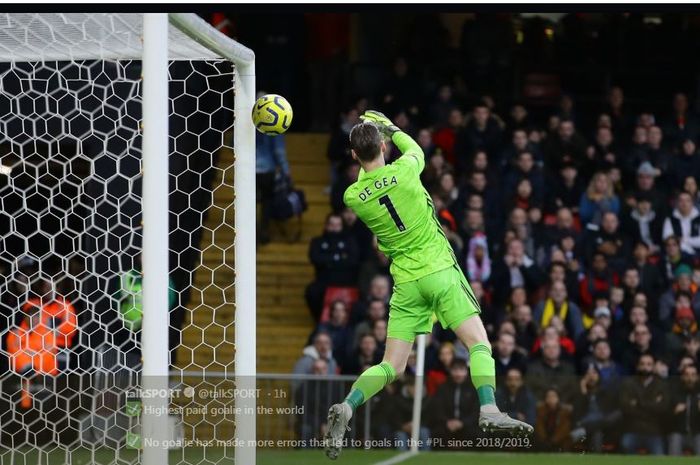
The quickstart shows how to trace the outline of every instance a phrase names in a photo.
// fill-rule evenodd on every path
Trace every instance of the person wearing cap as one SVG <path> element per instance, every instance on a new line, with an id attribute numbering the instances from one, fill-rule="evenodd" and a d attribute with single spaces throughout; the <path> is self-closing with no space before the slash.
<path id="1" fill-rule="evenodd" d="M 691 307 L 691 296 L 688 292 L 680 291 L 677 296 L 675 306 L 675 316 L 671 330 L 667 335 L 667 350 L 677 360 L 683 351 L 683 342 L 687 339 L 694 337 L 698 334 L 698 326 L 695 314 Z"/>
<path id="2" fill-rule="evenodd" d="M 691 255 L 700 256 L 700 211 L 694 207 L 692 198 L 690 194 L 686 192 L 681 192 L 678 196 L 676 203 L 676 207 L 670 216 L 666 218 L 663 228 L 663 238 L 665 239 L 673 235 L 680 238 L 680 246 L 683 251 Z"/>
<path id="3" fill-rule="evenodd" d="M 660 175 L 660 170 L 647 161 L 645 161 L 639 165 L 636 171 L 635 190 L 635 195 L 643 194 L 652 202 L 652 209 L 660 213 L 667 213 L 662 211 L 665 206 L 664 201 L 666 197 L 657 189 L 656 182 L 656 177 Z"/>
<path id="4" fill-rule="evenodd" d="M 674 273 L 675 279 L 670 289 L 662 295 L 659 301 L 658 320 L 667 330 L 671 329 L 675 309 L 677 305 L 678 296 L 682 293 L 686 293 L 690 298 L 689 306 L 696 316 L 700 315 L 700 293 L 696 284 L 692 282 L 692 268 L 686 264 L 682 264 L 676 268 Z"/>

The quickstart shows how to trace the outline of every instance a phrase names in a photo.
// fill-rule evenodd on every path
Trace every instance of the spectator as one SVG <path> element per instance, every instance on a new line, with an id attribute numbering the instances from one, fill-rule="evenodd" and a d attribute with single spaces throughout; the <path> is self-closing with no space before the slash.
<path id="1" fill-rule="evenodd" d="M 593 253 L 590 269 L 584 274 L 579 286 L 579 293 L 582 305 L 584 309 L 592 312 L 594 297 L 601 294 L 608 295 L 613 287 L 619 285 L 619 279 L 616 273 L 608 268 L 606 256 L 602 252 L 598 251 Z"/>
<path id="2" fill-rule="evenodd" d="M 588 439 L 589 448 L 594 452 L 600 453 L 603 451 L 604 437 L 614 428 L 621 418 L 621 412 L 617 407 L 618 402 L 617 387 L 609 384 L 605 387 L 601 383 L 601 377 L 597 369 L 591 364 L 579 384 L 579 389 L 574 401 L 574 417 L 578 419 L 575 424 L 575 428 L 571 433 L 571 438 L 574 443 L 578 442 L 584 438 Z"/>
<path id="3" fill-rule="evenodd" d="M 683 343 L 688 340 L 698 335 L 698 327 L 695 314 L 690 306 L 691 302 L 689 294 L 685 292 L 680 292 L 677 297 L 675 313 L 675 318 L 671 330 L 667 335 L 666 347 L 669 355 L 675 359 L 682 355 L 684 351 Z"/>
<path id="4" fill-rule="evenodd" d="M 517 369 L 522 375 L 527 370 L 527 361 L 525 356 L 516 350 L 515 339 L 514 335 L 505 332 L 501 332 L 494 346 L 493 357 L 495 361 L 496 375 L 499 378 L 503 378 L 510 369 Z"/>
<path id="5" fill-rule="evenodd" d="M 613 186 L 608 175 L 602 172 L 598 172 L 592 178 L 585 193 L 581 197 L 579 211 L 581 221 L 584 225 L 590 223 L 598 225 L 601 224 L 602 214 L 606 212 L 610 212 L 618 214 L 620 209 L 620 203 L 618 198 L 614 192 Z"/>
<path id="6" fill-rule="evenodd" d="M 644 197 L 650 201 L 652 210 L 661 216 L 665 215 L 666 211 L 666 203 L 664 197 L 656 187 L 656 182 L 657 170 L 653 168 L 649 162 L 643 162 L 637 170 L 636 183 L 636 188 L 633 195 L 636 197 Z"/>
<path id="7" fill-rule="evenodd" d="M 366 318 L 357 324 L 355 328 L 355 336 L 353 346 L 355 347 L 358 345 L 360 338 L 367 334 L 371 334 L 375 321 L 382 320 L 386 320 L 388 314 L 387 305 L 382 299 L 374 299 L 370 301 L 367 311 Z"/>
<path id="8" fill-rule="evenodd" d="M 332 171 L 332 177 L 331 182 L 335 182 L 335 174 L 343 170 L 352 160 L 350 151 L 349 134 L 353 126 L 359 122 L 360 111 L 355 107 L 351 107 L 344 113 L 340 115 L 340 120 L 338 125 L 332 132 L 327 150 L 327 156 L 331 163 Z M 357 178 L 355 177 L 352 182 Z"/>
<path id="9" fill-rule="evenodd" d="M 687 95 L 680 92 L 673 95 L 672 112 L 664 128 L 664 133 L 666 134 L 670 144 L 676 146 L 686 139 L 697 140 L 700 135 L 700 124 L 694 116 L 690 113 Z"/>
<path id="10" fill-rule="evenodd" d="M 623 383 L 621 389 L 621 398 L 623 418 L 623 434 L 621 440 L 621 447 L 623 452 L 630 454 L 638 453 L 640 448 L 645 448 L 651 455 L 662 455 L 664 451 L 664 444 L 661 425 L 659 419 L 666 415 L 669 407 L 669 396 L 663 383 L 653 372 L 655 360 L 654 356 L 650 354 L 642 354 L 636 363 L 636 376 L 626 379 Z"/>
<path id="11" fill-rule="evenodd" d="M 372 236 L 371 243 L 371 248 L 367 257 L 361 266 L 358 281 L 360 291 L 362 295 L 368 295 L 373 282 L 378 277 L 386 282 L 387 296 L 389 291 L 388 277 L 390 270 L 390 260 L 379 248 L 378 242 L 376 236 Z M 359 311 L 363 314 L 366 307 L 366 302 L 360 301 L 356 308 L 351 315 L 351 322 L 355 323 L 360 316 L 355 314 L 355 310 Z"/>
<path id="12" fill-rule="evenodd" d="M 677 198 L 677 204 L 670 217 L 666 218 L 663 227 L 663 239 L 673 236 L 680 238 L 680 247 L 686 253 L 692 256 L 700 254 L 700 212 L 693 204 L 693 199 L 689 193 L 681 192 Z"/>
<path id="13" fill-rule="evenodd" d="M 622 356 L 622 361 L 623 367 L 627 373 L 634 373 L 638 366 L 638 360 L 643 356 L 647 355 L 655 359 L 660 351 L 659 346 L 664 341 L 655 341 L 652 336 L 652 333 L 648 325 L 642 323 L 635 325 L 629 337 L 629 342 Z"/>
<path id="14" fill-rule="evenodd" d="M 527 305 L 521 305 L 511 311 L 510 321 L 512 321 L 516 331 L 515 335 L 516 345 L 519 351 L 527 355 L 531 352 L 537 337 L 537 326 L 533 320 L 531 308 Z"/>
<path id="15" fill-rule="evenodd" d="M 523 128 L 516 128 L 512 134 L 511 142 L 501 153 L 499 163 L 500 167 L 500 171 L 505 172 L 516 163 L 519 154 L 525 152 L 531 153 L 536 162 L 540 165 L 543 163 L 542 156 L 537 146 L 528 139 L 527 131 Z"/>
<path id="16" fill-rule="evenodd" d="M 498 302 L 503 302 L 512 289 L 518 287 L 525 287 L 528 293 L 533 292 L 543 283 L 543 273 L 537 264 L 529 257 L 525 254 L 523 242 L 518 239 L 513 239 L 508 243 L 506 252 L 502 259 L 496 262 L 492 274 L 491 281 L 491 285 L 494 290 L 494 299 Z"/>
<path id="17" fill-rule="evenodd" d="M 683 185 L 683 191 L 687 192 L 691 197 L 693 205 L 696 209 L 700 210 L 700 190 L 698 187 L 698 180 L 694 176 L 690 175 L 684 178 Z"/>
<path id="18" fill-rule="evenodd" d="M 563 282 L 565 284 L 568 296 L 570 300 L 575 302 L 579 300 L 579 293 L 578 272 L 574 270 L 574 266 L 568 265 L 564 261 L 558 260 L 553 260 L 550 265 L 549 274 L 549 282 L 552 283 L 559 281 Z M 573 264 L 577 266 L 577 262 Z"/>
<path id="19" fill-rule="evenodd" d="M 386 114 L 394 114 L 402 110 L 406 110 L 412 115 L 416 115 L 420 112 L 417 103 L 418 95 L 415 90 L 421 85 L 411 72 L 407 60 L 403 57 L 397 57 L 394 61 L 390 76 L 386 80 L 380 95 L 381 103 Z"/>
<path id="20" fill-rule="evenodd" d="M 700 155 L 697 150 L 697 145 L 695 141 L 691 139 L 685 139 L 680 147 L 680 152 L 673 157 L 670 164 L 669 175 L 669 182 L 672 187 L 682 186 L 683 181 L 688 174 L 693 173 L 697 181 L 700 171 Z"/>
<path id="21" fill-rule="evenodd" d="M 540 335 L 536 340 L 533 346 L 532 351 L 533 355 L 539 353 L 541 347 L 544 341 L 551 339 L 558 342 L 562 350 L 564 351 L 562 356 L 568 360 L 570 357 L 575 355 L 576 350 L 576 346 L 573 340 L 566 334 L 563 322 L 558 316 L 553 316 L 549 325 L 540 331 Z"/>
<path id="22" fill-rule="evenodd" d="M 532 200 L 533 206 L 541 205 L 543 199 L 545 183 L 544 176 L 541 169 L 536 165 L 532 153 L 525 151 L 518 153 L 515 166 L 508 172 L 505 178 L 503 188 L 504 197 L 508 199 L 512 198 L 519 194 L 518 187 L 522 180 L 528 180 L 530 184 Z"/>
<path id="23" fill-rule="evenodd" d="M 678 267 L 682 265 L 692 266 L 694 257 L 682 251 L 680 247 L 680 239 L 673 235 L 664 239 L 664 253 L 660 265 L 663 279 L 668 285 L 675 279 L 675 272 Z"/>
<path id="24" fill-rule="evenodd" d="M 604 126 L 596 128 L 594 143 L 587 148 L 586 155 L 589 160 L 588 164 L 593 166 L 595 170 L 608 170 L 618 164 L 618 151 L 614 140 L 614 136 L 612 130 Z"/>
<path id="25" fill-rule="evenodd" d="M 649 257 L 651 251 L 645 242 L 637 242 L 633 251 L 633 261 L 632 265 L 637 269 L 640 281 L 639 285 L 645 295 L 649 295 L 653 301 L 657 299 L 663 287 L 663 279 L 658 267 L 650 262 Z"/>
<path id="26" fill-rule="evenodd" d="M 627 139 L 630 135 L 633 119 L 624 103 L 624 92 L 622 88 L 618 86 L 612 86 L 608 92 L 605 110 L 607 115 L 609 115 L 613 129 L 620 139 Z"/>
<path id="27" fill-rule="evenodd" d="M 653 209 L 653 204 L 648 194 L 637 194 L 635 198 L 635 206 L 623 218 L 622 225 L 624 232 L 636 243 L 644 243 L 647 247 L 652 255 L 657 254 L 660 250 L 662 238 L 663 219 L 661 214 Z"/>
<path id="28" fill-rule="evenodd" d="M 301 382 L 294 394 L 296 406 L 303 408 L 304 413 L 296 418 L 297 423 L 296 428 L 300 438 L 308 443 L 313 438 L 319 437 L 327 427 L 327 413 L 325 406 L 333 402 L 337 402 L 339 396 L 336 390 L 326 389 L 327 381 L 312 379 Z M 328 375 L 328 363 L 324 358 L 319 358 L 312 362 L 310 374 L 320 376 Z"/>
<path id="29" fill-rule="evenodd" d="M 557 124 L 556 133 L 550 138 L 548 138 L 544 148 L 545 164 L 551 172 L 557 172 L 566 164 L 574 164 L 580 169 L 584 162 L 586 146 L 586 142 L 576 131 L 574 123 L 571 120 L 563 119 Z"/>
<path id="30" fill-rule="evenodd" d="M 684 294 L 685 298 L 689 299 L 689 306 L 696 315 L 700 315 L 700 293 L 697 292 L 697 286 L 691 281 L 692 271 L 689 266 L 682 264 L 675 271 L 675 280 L 667 292 L 662 295 L 659 302 L 658 319 L 665 329 L 670 329 L 675 309 L 676 309 L 679 295 Z"/>
<path id="31" fill-rule="evenodd" d="M 567 290 L 564 281 L 556 281 L 551 284 L 547 298 L 539 302 L 535 308 L 534 313 L 534 321 L 542 328 L 549 326 L 552 317 L 557 316 L 564 324 L 567 333 L 571 338 L 576 339 L 580 337 L 584 330 L 581 311 L 577 305 L 568 299 Z"/>
<path id="32" fill-rule="evenodd" d="M 575 391 L 575 371 L 570 362 L 561 359 L 561 346 L 557 339 L 549 338 L 542 341 L 541 358 L 533 361 L 528 365 L 527 383 L 536 398 L 543 399 L 548 388 L 553 388 L 557 390 L 557 399 L 561 396 L 562 400 L 567 401 L 571 399 Z"/>
<path id="33" fill-rule="evenodd" d="M 370 304 L 376 299 L 384 303 L 385 312 L 388 307 L 391 296 L 391 286 L 389 276 L 385 274 L 374 275 L 369 284 L 369 289 L 365 297 L 356 302 L 352 309 L 350 323 L 354 326 L 360 322 L 368 318 Z"/>
<path id="34" fill-rule="evenodd" d="M 326 374 L 334 374 L 338 373 L 337 364 L 333 356 L 332 347 L 332 341 L 329 334 L 322 331 L 318 331 L 313 340 L 313 344 L 304 348 L 302 356 L 297 361 L 293 369 L 293 374 L 301 374 L 305 375 L 313 373 L 315 361 L 321 359 L 325 361 L 327 365 L 327 370 Z M 298 382 L 295 387 L 299 387 Z"/>
<path id="35" fill-rule="evenodd" d="M 497 121 L 494 119 L 488 106 L 484 104 L 480 103 L 474 106 L 471 119 L 465 128 L 462 135 L 457 142 L 456 150 L 458 155 L 471 153 L 480 149 L 493 156 L 497 155 L 501 147 L 502 130 Z"/>
<path id="36" fill-rule="evenodd" d="M 435 101 L 431 105 L 429 110 L 430 118 L 434 123 L 436 128 L 441 129 L 447 125 L 453 110 L 457 110 L 457 106 L 453 98 L 453 89 L 448 85 L 442 85 L 438 90 Z"/>
<path id="37" fill-rule="evenodd" d="M 571 440 L 570 436 L 572 423 L 572 409 L 570 405 L 561 402 L 558 390 L 554 387 L 549 387 L 545 391 L 542 397 L 543 401 L 538 404 L 537 409 L 535 429 L 535 443 L 539 450 L 550 452 L 560 452 L 569 450 L 571 446 Z"/>
<path id="38" fill-rule="evenodd" d="M 433 396 L 439 387 L 441 385 L 448 379 L 449 369 L 455 359 L 455 350 L 454 345 L 450 342 L 443 342 L 440 346 L 438 356 L 438 361 L 437 366 L 427 371 L 426 380 L 426 389 L 429 396 Z"/>
<path id="39" fill-rule="evenodd" d="M 488 281 L 491 275 L 491 261 L 489 256 L 487 239 L 485 235 L 481 234 L 476 234 L 469 240 L 469 249 L 466 261 L 467 276 L 470 282 L 478 281 L 483 282 Z"/>
<path id="40" fill-rule="evenodd" d="M 358 375 L 365 371 L 368 368 L 380 362 L 380 358 L 378 356 L 378 346 L 377 341 L 372 334 L 364 334 L 360 339 L 358 345 L 353 354 L 348 357 L 348 361 L 342 367 L 343 374 L 354 375 Z"/>
<path id="41" fill-rule="evenodd" d="M 430 416 L 429 423 L 431 430 L 435 437 L 441 439 L 446 445 L 449 440 L 464 440 L 474 436 L 478 418 L 478 403 L 473 386 L 468 378 L 468 371 L 465 359 L 455 358 L 449 368 L 450 374 L 449 379 L 438 388 L 429 405 Z"/>
<path id="42" fill-rule="evenodd" d="M 678 456 L 683 454 L 684 448 L 688 448 L 696 455 L 700 455 L 700 383 L 697 366 L 693 364 L 686 366 L 681 370 L 680 383 L 676 383 L 673 387 L 670 394 L 670 404 L 673 411 L 670 431 L 668 439 L 669 445 L 668 454 Z"/>
<path id="43" fill-rule="evenodd" d="M 502 411 L 513 417 L 530 424 L 534 424 L 536 420 L 536 401 L 531 391 L 524 385 L 523 374 L 518 368 L 510 368 L 505 375 L 505 381 L 498 384 L 496 395 L 497 403 Z"/>
<path id="44" fill-rule="evenodd" d="M 415 393 L 415 378 L 411 375 L 406 374 L 400 385 L 400 389 L 392 398 L 392 406 L 391 425 L 393 429 L 396 448 L 400 450 L 408 450 L 412 431 L 413 406 Z M 430 430 L 425 426 L 421 426 L 419 432 L 420 450 L 430 450 Z M 428 402 L 423 402 L 424 415 L 428 407 Z"/>
<path id="45" fill-rule="evenodd" d="M 453 171 L 452 166 L 447 162 L 441 149 L 436 149 L 432 156 L 430 156 L 427 160 L 426 166 L 421 176 L 421 179 L 424 185 L 429 192 L 433 192 L 438 189 L 441 176 L 445 173 Z"/>
<path id="46" fill-rule="evenodd" d="M 31 377 L 35 375 L 44 375 L 55 376 L 61 371 L 68 367 L 69 357 L 69 351 L 78 332 L 77 317 L 73 305 L 62 296 L 55 293 L 52 283 L 47 279 L 41 278 L 31 286 L 34 296 L 29 298 L 21 307 L 23 317 L 20 322 L 9 330 L 6 340 L 6 345 L 12 371 L 24 377 Z"/>
<path id="47" fill-rule="evenodd" d="M 584 373 L 587 366 L 591 363 L 591 359 L 593 355 L 593 348 L 596 341 L 600 339 L 605 340 L 608 336 L 608 330 L 604 324 L 595 321 L 588 330 L 584 331 L 575 342 L 576 367 L 579 373 Z"/>
<path id="48" fill-rule="evenodd" d="M 584 187 L 579 175 L 578 169 L 574 163 L 569 162 L 561 165 L 561 169 L 557 171 L 558 175 L 554 178 L 553 185 L 549 193 L 546 205 L 549 212 L 552 212 L 560 208 L 565 207 L 569 209 L 573 212 L 578 214 L 581 199 L 584 191 Z"/>
<path id="49" fill-rule="evenodd" d="M 344 231 L 342 217 L 331 213 L 327 218 L 323 235 L 311 239 L 309 250 L 309 258 L 315 268 L 316 274 L 315 280 L 306 288 L 306 300 L 315 321 L 319 321 L 321 314 L 326 289 L 330 286 L 355 286 L 357 281 L 359 265 L 359 253 L 357 245 L 352 237 L 348 236 Z"/>
<path id="50" fill-rule="evenodd" d="M 382 319 L 373 322 L 372 327 L 372 331 L 371 335 L 374 337 L 377 342 L 377 355 L 379 359 L 383 358 L 386 346 L 387 332 L 387 321 Z"/>
<path id="51" fill-rule="evenodd" d="M 602 216 L 600 227 L 589 225 L 585 240 L 586 254 L 589 261 L 594 253 L 598 252 L 604 254 L 610 267 L 617 272 L 621 272 L 630 255 L 631 250 L 629 242 L 620 229 L 617 215 L 612 212 L 605 212 Z"/>
<path id="52" fill-rule="evenodd" d="M 616 324 L 615 333 L 615 341 L 619 343 L 615 347 L 621 351 L 625 349 L 624 345 L 618 345 L 621 343 L 627 343 L 633 340 L 634 336 L 632 333 L 637 325 L 644 325 L 650 332 L 652 341 L 660 343 L 665 339 L 665 333 L 655 325 L 651 323 L 647 310 L 643 307 L 635 303 L 627 314 L 625 319 Z"/>
<path id="53" fill-rule="evenodd" d="M 622 378 L 622 367 L 616 361 L 612 359 L 612 353 L 609 341 L 605 339 L 596 339 L 593 344 L 593 351 L 592 356 L 589 360 L 588 365 L 594 367 L 598 375 L 600 386 L 606 388 L 617 389 Z"/>
<path id="54" fill-rule="evenodd" d="M 438 129 L 434 132 L 433 139 L 434 144 L 444 153 L 447 161 L 458 169 L 465 164 L 464 158 L 468 153 L 456 153 L 457 138 L 461 135 L 464 127 L 464 117 L 462 111 L 456 108 L 454 108 L 449 111 L 446 125 L 438 125 Z M 458 156 L 461 158 L 458 163 Z"/>
<path id="55" fill-rule="evenodd" d="M 345 191 L 349 186 L 357 181 L 360 167 L 359 164 L 352 162 L 348 162 L 341 165 L 338 169 L 339 174 L 335 176 L 330 187 L 331 207 L 334 212 L 340 212 L 345 206 L 343 198 L 343 195 Z"/>
<path id="56" fill-rule="evenodd" d="M 348 324 L 348 313 L 347 304 L 341 300 L 336 300 L 331 303 L 330 310 L 330 320 L 319 325 L 318 330 L 326 333 L 330 335 L 332 342 L 333 353 L 338 364 L 343 368 L 349 350 L 352 346 L 352 331 Z"/>
<path id="57" fill-rule="evenodd" d="M 258 239 L 260 243 L 266 243 L 270 241 L 269 224 L 272 214 L 272 203 L 274 195 L 276 175 L 289 176 L 290 172 L 286 154 L 285 136 L 271 137 L 265 135 L 256 130 L 256 184 L 258 191 L 258 200 L 261 204 L 262 210 L 262 219 L 259 225 L 258 232 Z"/>
<path id="58" fill-rule="evenodd" d="M 556 215 L 556 220 L 555 224 L 547 228 L 546 233 L 546 242 L 549 247 L 556 246 L 566 237 L 578 238 L 578 234 L 571 209 L 565 207 L 557 208 Z"/>
<path id="59" fill-rule="evenodd" d="M 353 238 L 358 247 L 359 259 L 361 262 L 367 259 L 372 249 L 366 245 L 372 243 L 373 235 L 367 226 L 362 221 L 358 221 L 358 218 L 355 212 L 349 207 L 344 207 L 341 211 L 341 216 L 343 220 L 343 229 L 349 237 Z"/>

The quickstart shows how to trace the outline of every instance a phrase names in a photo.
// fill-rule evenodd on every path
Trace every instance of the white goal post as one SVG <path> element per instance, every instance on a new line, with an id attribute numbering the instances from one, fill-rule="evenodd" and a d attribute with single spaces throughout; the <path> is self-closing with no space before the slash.
<path id="1" fill-rule="evenodd" d="M 167 58 L 167 19 L 165 14 L 146 14 L 144 20 L 143 76 L 144 80 L 144 186 L 148 186 L 143 195 L 144 211 L 144 244 L 156 244 L 160 247 L 144 248 L 143 258 L 144 276 L 144 308 L 153 308 L 160 312 L 144 312 L 143 333 L 143 367 L 144 389 L 168 389 L 161 381 L 168 380 L 167 339 L 167 294 L 168 273 L 167 260 L 167 210 L 162 207 L 162 200 L 167 198 L 167 169 L 163 169 L 163 161 L 167 162 L 167 90 Z M 248 49 L 227 38 L 199 18 L 189 14 L 170 14 L 170 23 L 193 39 L 221 57 L 232 61 L 235 66 L 234 150 L 236 155 L 234 168 L 235 212 L 235 261 L 237 270 L 245 270 L 236 274 L 236 300 L 237 312 L 235 322 L 236 347 L 235 366 L 236 386 L 240 389 L 255 388 L 256 361 L 255 268 L 255 130 L 250 116 L 255 98 L 254 54 Z M 149 435 L 160 440 L 154 444 L 164 444 L 168 428 L 167 418 L 162 415 L 143 415 L 144 464 L 167 464 L 168 450 L 163 447 L 149 447 L 145 440 Z M 236 447 L 235 454 L 236 463 L 255 463 L 255 414 L 236 413 L 236 438 L 242 446 Z M 234 403 L 237 412 L 255 411 L 255 397 L 245 396 Z M 155 397 L 148 400 L 161 402 L 153 411 L 167 411 L 168 399 Z M 153 289 L 148 286 L 150 266 L 157 282 Z M 146 380 L 156 381 L 153 386 L 146 386 Z M 158 228 L 148 227 L 151 220 Z"/>
<path id="2" fill-rule="evenodd" d="M 142 83 L 130 77 L 126 80 L 141 87 L 134 97 L 142 99 L 142 132 L 125 143 L 136 145 L 139 138 L 143 176 L 141 197 L 143 230 L 141 244 L 143 280 L 143 317 L 141 330 L 142 390 L 169 391 L 170 358 L 169 347 L 169 245 L 169 196 L 173 177 L 168 168 L 174 142 L 169 139 L 169 118 L 173 104 L 169 97 L 169 63 L 177 61 L 229 61 L 233 66 L 233 147 L 235 159 L 233 169 L 234 210 L 235 314 L 233 326 L 235 350 L 234 371 L 226 375 L 235 382 L 236 389 L 254 389 L 256 381 L 256 276 L 255 129 L 250 116 L 255 99 L 255 56 L 251 50 L 222 34 L 197 15 L 189 13 L 110 14 L 106 13 L 12 13 L 0 15 L 0 62 L 13 68 L 27 62 L 31 68 L 26 78 L 18 73 L 18 83 L 34 80 L 40 72 L 48 70 L 47 86 L 51 79 L 65 79 L 61 74 L 73 63 L 80 67 L 84 61 L 142 61 Z M 164 447 L 169 429 L 168 415 L 150 412 L 168 412 L 170 397 L 144 396 L 141 428 L 143 463 L 147 465 L 164 465 L 168 463 L 168 447 Z M 254 465 L 256 429 L 255 397 L 235 398 L 235 462 Z M 9 104 L 11 119 L 0 122 L 4 128 L 16 119 L 48 124 L 55 119 L 67 127 L 74 123 L 53 107 L 41 114 L 25 114 L 18 107 L 23 91 L 16 103 Z M 27 129 L 16 141 L 6 131 L 1 137 L 13 144 L 25 144 L 27 135 L 51 146 L 48 128 L 40 138 Z M 90 259 L 81 252 L 58 256 L 64 273 L 71 258 Z M 54 106 L 52 88 L 42 91 L 32 90 L 31 98 L 42 98 Z M 14 90 L 6 90 L 0 82 L 0 95 L 12 101 Z M 119 121 L 114 121 L 114 131 L 102 137 L 120 137 Z M 29 211 L 39 219 L 52 218 L 45 211 Z M 83 97 L 78 89 L 75 99 L 79 106 L 93 95 Z M 73 160 L 57 161 L 69 170 L 73 168 Z M 110 175 L 99 180 L 105 186 L 114 180 Z M 115 114 L 125 118 L 127 112 L 119 107 Z M 90 125 L 90 137 L 102 134 Z M 16 194 L 2 191 L 0 200 Z M 61 223 L 60 234 L 72 232 Z M 34 236 L 22 238 L 30 247 Z M 111 154 L 116 167 L 119 163 L 118 154 Z M 108 88 L 113 84 L 101 82 L 98 86 Z M 51 253 L 56 254 L 54 242 L 50 242 Z M 117 65 L 115 73 L 127 73 Z M 97 319 L 93 323 L 108 332 Z M 115 109 L 104 103 L 107 112 Z M 85 281 L 101 276 L 85 276 Z M 206 377 L 206 367 L 202 367 L 202 377 Z M 118 104 L 126 107 L 129 99 Z M 66 215 L 71 214 L 70 207 L 66 207 Z M 65 93 L 74 92 L 66 87 Z M 82 238 L 72 238 L 78 243 Z"/>

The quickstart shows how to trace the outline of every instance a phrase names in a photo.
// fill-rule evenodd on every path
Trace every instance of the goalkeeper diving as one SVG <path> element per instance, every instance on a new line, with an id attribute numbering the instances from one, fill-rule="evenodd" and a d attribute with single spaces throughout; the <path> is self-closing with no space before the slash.
<path id="1" fill-rule="evenodd" d="M 377 237 L 379 249 L 392 260 L 390 269 L 395 285 L 390 304 L 386 349 L 382 363 L 369 368 L 358 377 L 344 401 L 329 408 L 328 430 L 324 438 L 325 453 L 329 458 L 336 459 L 341 450 L 350 419 L 357 408 L 399 377 L 404 371 L 417 334 L 431 333 L 433 312 L 443 327 L 451 329 L 469 350 L 471 379 L 476 389 L 480 405 L 479 426 L 484 431 L 523 435 L 533 433 L 533 426 L 512 418 L 499 410 L 495 402 L 495 364 L 484 325 L 479 317 L 480 307 L 468 282 L 458 265 L 453 251 L 436 217 L 431 198 L 421 182 L 420 175 L 425 165 L 424 155 L 419 145 L 381 113 L 370 110 L 360 117 L 362 121 L 353 127 L 350 133 L 351 156 L 362 165 L 357 180 L 344 192 L 344 201 Z M 390 138 L 403 155 L 394 162 L 386 165 L 384 155 L 387 149 L 384 137 Z"/>

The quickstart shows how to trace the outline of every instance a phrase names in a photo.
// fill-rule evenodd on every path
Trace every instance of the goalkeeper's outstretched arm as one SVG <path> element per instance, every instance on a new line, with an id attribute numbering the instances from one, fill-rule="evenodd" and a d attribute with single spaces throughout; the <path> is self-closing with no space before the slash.
<path id="1" fill-rule="evenodd" d="M 409 157 L 414 158 L 418 165 L 418 172 L 421 173 L 425 166 L 425 160 L 424 153 L 421 148 L 420 145 L 407 134 L 399 130 L 393 134 L 391 138 L 393 142 L 402 154 L 402 157 Z"/>
<path id="2" fill-rule="evenodd" d="M 417 162 L 418 173 L 421 173 L 425 165 L 424 153 L 418 143 L 413 140 L 409 135 L 403 132 L 388 118 L 380 112 L 372 110 L 367 110 L 360 118 L 365 121 L 370 121 L 377 125 L 381 132 L 386 136 L 390 138 L 400 151 L 403 157 L 409 157 Z"/>

